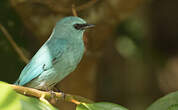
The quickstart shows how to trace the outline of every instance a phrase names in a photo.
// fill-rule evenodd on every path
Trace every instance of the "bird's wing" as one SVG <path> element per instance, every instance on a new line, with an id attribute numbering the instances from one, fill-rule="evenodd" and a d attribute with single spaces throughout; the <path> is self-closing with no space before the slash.
<path id="1" fill-rule="evenodd" d="M 22 71 L 20 76 L 16 83 L 16 84 L 20 85 L 24 85 L 28 83 L 33 79 L 37 77 L 45 71 L 49 69 L 53 66 L 53 61 L 57 59 L 60 59 L 60 57 L 66 48 L 67 46 L 66 41 L 62 40 L 55 39 L 55 41 L 49 42 L 44 44 L 31 60 L 25 67 Z"/>

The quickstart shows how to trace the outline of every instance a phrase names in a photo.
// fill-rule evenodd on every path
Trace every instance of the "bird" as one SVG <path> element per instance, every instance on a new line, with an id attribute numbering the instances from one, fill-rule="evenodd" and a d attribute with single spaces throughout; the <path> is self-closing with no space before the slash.
<path id="1" fill-rule="evenodd" d="M 84 20 L 82 18 L 73 16 L 68 16 L 70 17 L 65 17 L 58 21 L 51 34 L 47 41 L 46 41 L 32 58 L 28 64 L 23 68 L 19 77 L 14 84 L 16 85 L 29 87 L 41 90 L 52 90 L 55 85 L 76 69 L 77 66 L 80 62 L 84 54 L 85 49 L 85 45 L 83 39 L 83 35 L 85 30 L 94 26 L 93 24 L 89 24 Z"/>

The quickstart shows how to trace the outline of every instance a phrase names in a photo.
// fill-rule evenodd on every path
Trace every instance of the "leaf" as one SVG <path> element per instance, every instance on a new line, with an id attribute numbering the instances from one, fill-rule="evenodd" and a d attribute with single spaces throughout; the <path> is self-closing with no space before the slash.
<path id="1" fill-rule="evenodd" d="M 178 110 L 178 92 L 174 92 L 172 93 L 171 93 L 161 98 L 154 102 L 151 106 L 146 109 L 147 110 Z"/>
<path id="2" fill-rule="evenodd" d="M 0 110 L 58 110 L 51 105 L 44 103 L 39 100 L 35 98 L 25 96 L 20 94 L 16 92 L 7 84 L 3 82 L 0 82 L 0 92 L 1 90 L 0 99 Z"/>
<path id="3" fill-rule="evenodd" d="M 178 104 L 174 104 L 176 105 L 172 105 L 167 109 L 170 110 L 178 110 Z"/>
<path id="4" fill-rule="evenodd" d="M 108 102 L 99 102 L 97 103 L 88 104 L 86 103 L 81 103 L 79 106 L 78 104 L 76 110 L 128 110 L 128 109 L 120 105 L 115 104 Z"/>

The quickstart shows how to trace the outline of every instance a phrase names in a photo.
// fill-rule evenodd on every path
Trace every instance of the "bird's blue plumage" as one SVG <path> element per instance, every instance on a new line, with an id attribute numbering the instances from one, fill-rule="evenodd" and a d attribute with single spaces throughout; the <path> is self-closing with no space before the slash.
<path id="1" fill-rule="evenodd" d="M 42 47 L 35 55 L 32 59 L 29 64 L 27 64 L 21 73 L 21 76 L 19 77 L 20 83 L 19 81 L 19 85 L 24 85 L 33 79 L 38 76 L 46 70 L 50 69 L 53 65 L 53 59 L 56 58 L 56 59 L 59 58 L 60 60 L 60 57 L 59 57 L 67 47 L 68 46 L 64 44 L 67 44 L 66 41 L 62 40 L 59 40 L 55 45 L 59 47 L 57 48 L 53 48 L 52 45 L 47 44 L 42 46 Z M 49 49 L 50 47 L 52 52 L 49 52 Z"/>
<path id="2" fill-rule="evenodd" d="M 57 23 L 50 37 L 43 45 L 33 57 L 30 61 L 25 67 L 22 71 L 19 78 L 16 82 L 15 84 L 19 85 L 26 86 L 38 89 L 47 90 L 45 89 L 50 89 L 58 82 L 73 71 L 76 68 L 82 57 L 84 52 L 84 47 L 83 38 L 84 26 L 86 27 L 87 26 L 86 22 L 82 19 L 78 17 L 66 17 Z"/>

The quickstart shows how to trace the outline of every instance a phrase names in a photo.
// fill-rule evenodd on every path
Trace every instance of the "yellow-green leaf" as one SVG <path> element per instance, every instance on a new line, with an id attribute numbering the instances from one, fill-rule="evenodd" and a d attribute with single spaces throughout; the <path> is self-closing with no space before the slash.
<path id="1" fill-rule="evenodd" d="M 51 105 L 50 104 L 46 104 L 42 102 L 36 98 L 28 97 L 20 94 L 15 91 L 7 84 L 3 82 L 0 82 L 0 110 L 58 110 Z"/>
<path id="2" fill-rule="evenodd" d="M 108 102 L 97 102 L 99 103 L 86 104 L 88 103 L 83 103 L 77 106 L 76 110 L 128 110 L 128 109 L 120 105 Z"/>
<path id="3" fill-rule="evenodd" d="M 171 93 L 159 99 L 155 102 L 149 107 L 148 106 L 147 110 L 178 110 L 178 92 L 174 92 L 172 93 Z"/>

